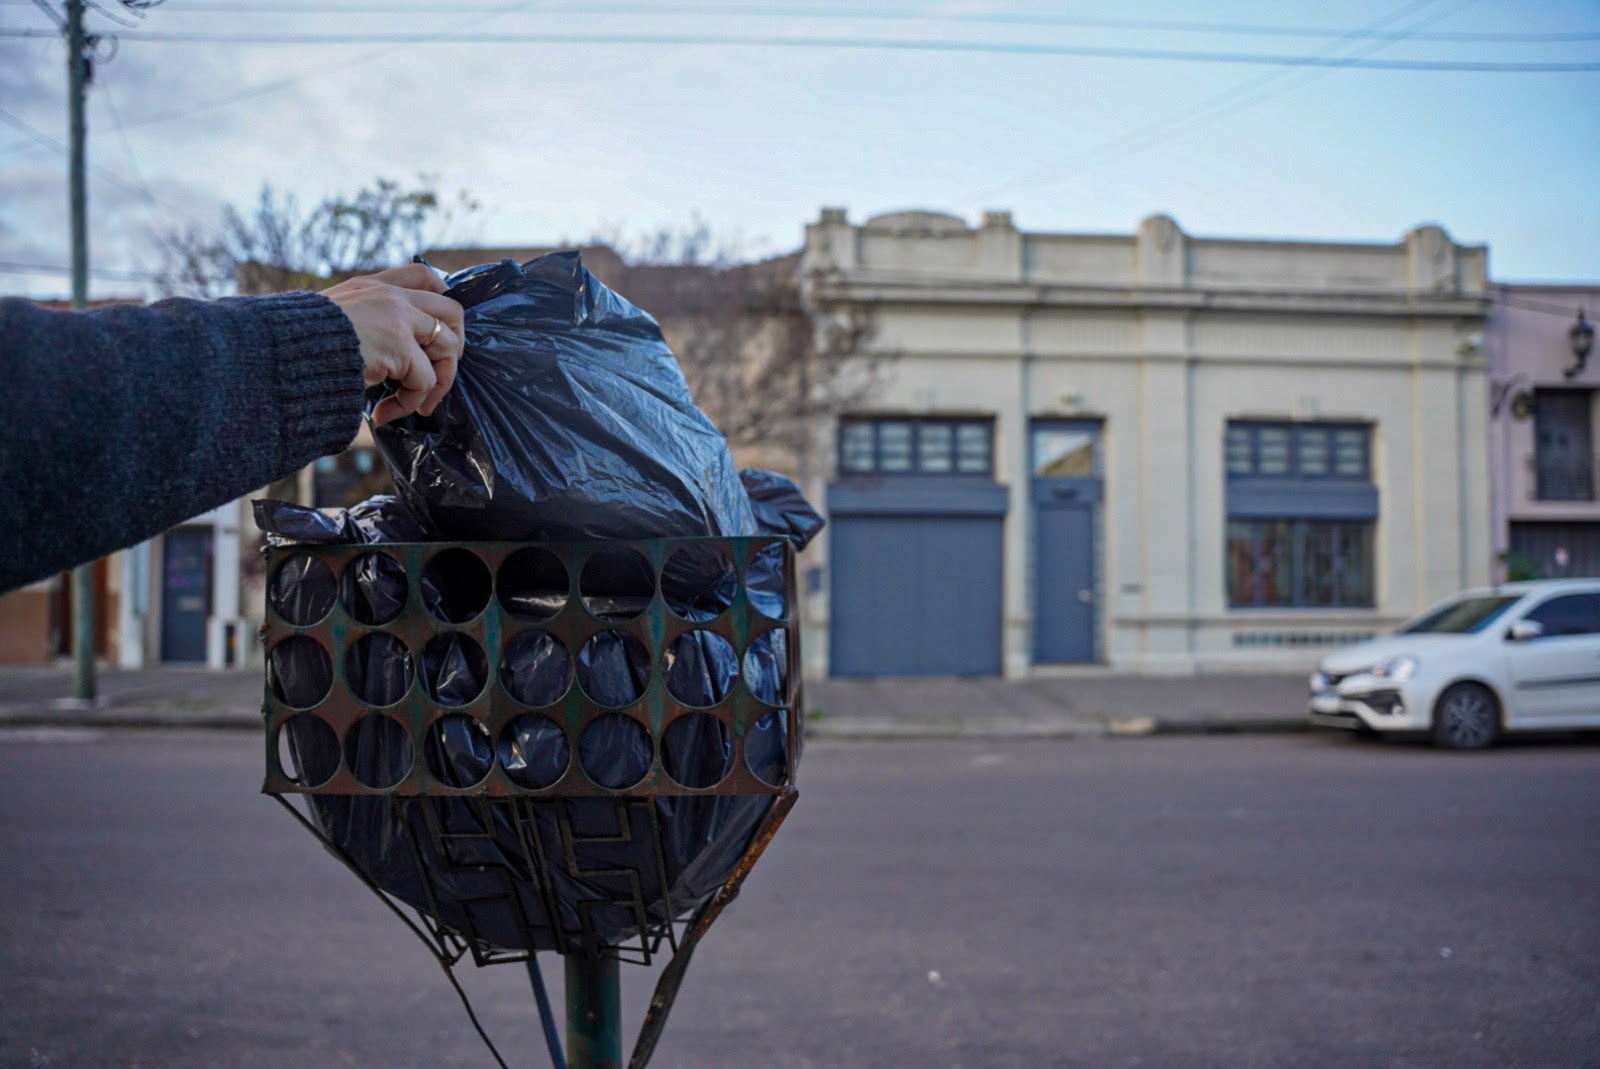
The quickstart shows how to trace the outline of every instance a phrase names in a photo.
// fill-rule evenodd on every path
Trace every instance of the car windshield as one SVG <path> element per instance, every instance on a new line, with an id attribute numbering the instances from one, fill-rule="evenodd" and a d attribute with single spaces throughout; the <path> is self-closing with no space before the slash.
<path id="1" fill-rule="evenodd" d="M 1472 634 L 1480 632 L 1505 612 L 1508 607 L 1520 599 L 1521 595 L 1484 595 L 1465 597 L 1446 604 L 1402 626 L 1397 633 L 1407 634 L 1414 633 Z"/>

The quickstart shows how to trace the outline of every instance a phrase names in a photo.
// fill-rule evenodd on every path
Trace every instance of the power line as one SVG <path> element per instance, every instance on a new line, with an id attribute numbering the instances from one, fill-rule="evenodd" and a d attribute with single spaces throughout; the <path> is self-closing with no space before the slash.
<path id="1" fill-rule="evenodd" d="M 367 51 L 350 60 L 319 69 L 306 74 L 295 75 L 244 89 L 240 92 L 185 108 L 171 110 L 144 117 L 129 125 L 140 127 L 184 119 L 285 90 L 306 81 L 344 71 L 393 54 L 404 49 L 403 43 Z M 465 26 L 482 26 L 527 5 L 530 0 L 515 0 L 485 9 L 488 13 L 486 18 L 466 22 Z"/>
<path id="2" fill-rule="evenodd" d="M 12 126 L 27 135 L 33 140 L 62 154 L 70 154 L 66 145 L 44 133 L 18 117 L 0 108 L 0 121 Z M 147 196 L 148 190 L 143 191 L 114 172 L 95 164 L 90 164 L 88 168 L 105 180 L 125 191 L 136 196 Z"/>
<path id="3" fill-rule="evenodd" d="M 138 186 L 142 192 L 147 203 L 156 206 L 160 203 L 145 180 L 113 99 L 109 86 L 102 77 L 101 86 L 101 96 L 105 101 L 115 129 L 121 142 L 123 150 Z"/>
<path id="4" fill-rule="evenodd" d="M 652 15 L 721 18 L 834 20 L 868 22 L 953 22 L 976 24 L 1074 27 L 1199 34 L 1304 38 L 1349 38 L 1384 39 L 1387 35 L 1377 30 L 1347 30 L 1328 27 L 1131 18 L 1106 18 L 1018 12 L 970 12 L 914 13 L 876 10 L 850 10 L 810 5 L 766 5 L 756 8 L 700 4 L 593 3 L 540 5 L 539 15 Z M 171 14 L 244 14 L 253 13 L 342 15 L 439 13 L 438 3 L 377 3 L 343 4 L 284 0 L 272 3 L 220 3 L 189 0 Z M 1600 31 L 1509 32 L 1505 31 L 1422 32 L 1408 36 L 1411 40 L 1456 43 L 1576 43 L 1600 40 Z M 455 13 L 494 11 L 492 6 L 465 5 L 448 8 Z M 19 6 L 44 0 L 0 0 L 0 6 Z"/>
<path id="5" fill-rule="evenodd" d="M 1280 69 L 1259 74 L 1185 108 L 1089 149 L 1073 161 L 1075 165 L 1064 171 L 1059 163 L 987 189 L 972 199 L 984 199 L 1022 187 L 1062 179 L 1114 158 L 1146 149 L 1170 139 L 1180 131 L 1242 111 L 1287 86 L 1273 84 L 1288 82 L 1299 75 L 1299 85 L 1330 72 L 1326 69 Z M 1433 5 L 1437 0 L 1413 0 L 1351 33 L 1351 42 L 1336 41 L 1314 55 L 1327 57 L 1347 44 L 1369 37 L 1370 32 Z M 1369 44 L 1351 58 L 1363 58 L 1405 38 L 1408 33 L 1436 23 L 1476 1 L 1468 0 L 1409 27 L 1391 32 L 1385 39 Z"/>
<path id="6" fill-rule="evenodd" d="M 66 22 L 63 16 L 58 12 L 45 0 L 32 0 L 33 4 L 39 8 L 56 25 L 58 32 L 64 32 L 66 28 Z"/>
<path id="7" fill-rule="evenodd" d="M 159 31 L 121 34 L 121 40 L 160 43 L 184 43 L 307 46 L 330 46 L 361 44 L 428 45 L 459 44 L 534 44 L 623 46 L 712 46 L 1024 55 L 1315 68 L 1474 73 L 1600 73 L 1600 61 L 1565 61 L 1511 62 L 1464 60 L 1382 59 L 1171 49 L 1131 48 L 1021 42 L 980 42 L 959 40 L 813 36 L 775 36 L 727 33 L 573 33 L 549 32 L 417 34 L 413 33 L 200 33 Z M 55 35 L 40 30 L 0 30 L 0 37 L 42 37 Z"/>
<path id="8" fill-rule="evenodd" d="M 0 272 L 14 274 L 48 274 L 66 277 L 72 274 L 71 268 L 67 266 L 8 261 L 0 261 Z M 88 272 L 92 277 L 115 281 L 137 281 L 144 282 L 155 281 L 159 278 L 154 273 L 93 269 Z"/>

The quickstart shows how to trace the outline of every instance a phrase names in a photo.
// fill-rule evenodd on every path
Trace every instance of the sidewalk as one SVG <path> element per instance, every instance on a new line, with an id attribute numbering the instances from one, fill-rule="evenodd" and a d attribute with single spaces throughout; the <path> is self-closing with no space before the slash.
<path id="1" fill-rule="evenodd" d="M 1305 675 L 1222 675 L 1179 677 L 1146 677 L 1093 672 L 1068 676 L 1011 681 L 992 678 L 895 678 L 823 681 L 807 684 L 808 734 L 816 737 L 849 738 L 941 737 L 1039 737 L 1300 731 L 1309 727 L 1305 712 L 1307 687 Z"/>
<path id="2" fill-rule="evenodd" d="M 1304 675 L 1219 675 L 1173 678 L 1091 673 L 1013 681 L 990 678 L 893 678 L 813 682 L 805 687 L 809 736 L 834 739 L 1063 737 L 1171 733 L 1275 732 L 1305 730 L 1306 683 Z M 165 667 L 134 671 L 103 669 L 98 675 L 99 698 L 90 708 L 71 701 L 71 673 L 65 666 L 0 666 L 0 727 L 171 727 L 260 729 L 261 671 Z"/>

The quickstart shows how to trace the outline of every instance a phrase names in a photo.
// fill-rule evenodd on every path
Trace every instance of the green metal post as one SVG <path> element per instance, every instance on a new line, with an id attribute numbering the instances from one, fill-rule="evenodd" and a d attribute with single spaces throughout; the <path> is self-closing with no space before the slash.
<path id="1" fill-rule="evenodd" d="M 84 97 L 89 63 L 83 29 L 84 0 L 65 0 L 69 87 L 69 119 L 70 141 L 69 186 L 72 251 L 72 308 L 79 309 L 86 307 L 88 259 L 86 210 Z M 79 700 L 92 701 L 96 695 L 94 647 L 93 565 L 85 564 L 75 568 L 72 574 L 74 679 L 73 696 Z"/>
<path id="2" fill-rule="evenodd" d="M 564 956 L 567 1006 L 567 1069 L 622 1069 L 620 1005 L 620 965 L 615 957 L 589 958 L 578 953 L 570 953 Z"/>

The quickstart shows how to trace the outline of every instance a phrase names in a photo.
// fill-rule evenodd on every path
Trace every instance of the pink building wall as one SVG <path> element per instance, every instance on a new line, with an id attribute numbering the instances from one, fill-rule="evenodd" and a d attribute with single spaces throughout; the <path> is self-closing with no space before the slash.
<path id="1" fill-rule="evenodd" d="M 1544 391 L 1576 391 L 1588 400 L 1593 441 L 1600 446 L 1600 352 L 1591 352 L 1587 365 L 1568 376 L 1575 361 L 1570 335 L 1581 307 L 1591 325 L 1600 317 L 1600 285 L 1530 285 L 1494 283 L 1488 288 L 1493 304 L 1483 342 L 1488 363 L 1490 386 L 1488 436 L 1492 534 L 1496 579 L 1508 578 L 1504 555 L 1516 545 L 1536 548 L 1534 565 L 1549 576 L 1600 572 L 1600 503 L 1595 500 L 1541 500 L 1538 476 L 1535 400 Z M 1600 491 L 1600 467 L 1592 449 L 1587 460 L 1596 491 Z"/>

